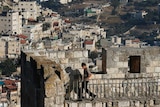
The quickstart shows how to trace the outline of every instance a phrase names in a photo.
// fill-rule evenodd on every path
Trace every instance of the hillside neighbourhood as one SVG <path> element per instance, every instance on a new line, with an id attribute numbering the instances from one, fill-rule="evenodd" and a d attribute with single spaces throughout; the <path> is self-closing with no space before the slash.
<path id="1" fill-rule="evenodd" d="M 21 103 L 20 104 L 21 93 L 20 95 L 21 84 L 20 86 L 21 81 L 20 77 L 21 77 L 20 69 L 21 65 L 21 51 L 25 50 L 30 52 L 34 51 L 37 55 L 41 54 L 40 51 L 42 51 L 47 55 L 57 61 L 59 56 L 63 56 L 55 52 L 61 52 L 68 51 L 75 52 L 80 49 L 87 50 L 86 56 L 88 60 L 88 64 L 91 71 L 96 72 L 102 71 L 102 48 L 106 48 L 113 47 L 118 49 L 119 47 L 134 48 L 139 48 L 160 47 L 160 0 L 72 0 L 60 0 L 58 1 L 54 0 L 44 1 L 46 0 L 37 1 L 29 0 L 25 1 L 13 0 L 0 0 L 0 74 L 1 72 L 0 81 L 0 107 L 20 107 Z M 80 62 L 76 64 L 80 67 Z M 82 58 L 77 60 L 83 60 Z M 64 62 L 67 60 L 63 60 Z"/>

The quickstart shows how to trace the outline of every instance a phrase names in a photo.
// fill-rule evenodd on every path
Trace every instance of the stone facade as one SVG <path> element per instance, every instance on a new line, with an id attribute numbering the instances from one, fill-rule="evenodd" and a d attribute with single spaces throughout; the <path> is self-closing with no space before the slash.
<path id="1" fill-rule="evenodd" d="M 46 56 L 51 59 L 56 61 L 56 62 L 60 63 L 62 68 L 64 69 L 68 67 L 71 67 L 73 69 L 77 69 L 82 73 L 81 63 L 83 62 L 88 63 L 88 51 L 86 50 L 68 50 L 66 51 L 46 51 Z"/>
<path id="2" fill-rule="evenodd" d="M 22 52 L 21 55 L 22 61 L 21 59 L 22 69 L 22 81 L 21 96 L 22 100 L 21 101 L 21 106 L 24 107 L 62 107 L 64 104 L 64 93 L 65 95 L 64 86 L 64 75 L 63 71 L 60 66 L 60 65 L 53 61 L 52 61 L 46 57 L 42 56 L 35 56 L 35 54 L 31 52 L 25 53 Z"/>
<path id="3" fill-rule="evenodd" d="M 130 71 L 129 59 L 130 61 L 129 57 L 132 56 L 139 56 L 140 58 L 140 73 L 136 75 L 138 75 L 142 73 L 147 73 L 160 72 L 160 48 L 158 47 L 139 48 L 127 48 L 124 47 L 120 48 L 109 48 L 105 49 L 106 53 L 106 58 L 102 58 L 104 63 L 105 61 L 106 63 L 106 70 L 107 74 L 115 75 L 115 78 L 125 78 L 125 76 L 132 74 L 128 72 Z"/>

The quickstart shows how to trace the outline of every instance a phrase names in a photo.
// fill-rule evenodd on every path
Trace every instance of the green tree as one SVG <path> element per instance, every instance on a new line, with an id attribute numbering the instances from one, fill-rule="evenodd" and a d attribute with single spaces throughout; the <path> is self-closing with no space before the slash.
<path id="1" fill-rule="evenodd" d="M 2 75 L 10 76 L 12 73 L 16 71 L 16 67 L 11 59 L 8 59 L 0 63 L 0 70 L 2 73 Z"/>

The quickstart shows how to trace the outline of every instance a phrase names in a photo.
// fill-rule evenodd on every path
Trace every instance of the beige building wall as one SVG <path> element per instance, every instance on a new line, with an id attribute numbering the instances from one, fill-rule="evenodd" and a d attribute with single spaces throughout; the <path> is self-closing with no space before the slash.
<path id="1" fill-rule="evenodd" d="M 30 18 L 37 20 L 36 19 L 40 14 L 40 10 L 41 12 L 40 6 L 37 5 L 36 1 L 21 1 L 18 3 L 19 4 L 14 6 L 14 10 L 17 11 L 22 12 L 23 18 L 27 19 Z M 26 13 L 27 11 L 27 15 Z"/>
<path id="2" fill-rule="evenodd" d="M 0 56 L 1 58 L 5 58 L 6 56 L 6 50 L 5 45 L 6 47 L 6 42 L 2 40 L 0 40 Z"/>
<path id="3" fill-rule="evenodd" d="M 11 58 L 17 58 L 18 56 L 19 54 L 20 56 L 20 45 L 19 41 L 8 41 L 8 57 Z"/>
<path id="4" fill-rule="evenodd" d="M 42 33 L 42 23 L 38 23 L 40 24 L 30 25 L 24 25 L 22 31 L 22 33 L 28 37 L 28 39 L 35 40 L 39 39 L 40 37 L 41 39 Z"/>
<path id="5" fill-rule="evenodd" d="M 140 43 L 136 42 L 132 42 L 132 40 L 125 40 L 125 46 L 128 47 L 138 47 L 136 48 L 140 47 Z"/>
<path id="6" fill-rule="evenodd" d="M 2 13 L 0 16 L 0 33 L 11 34 L 21 34 L 22 32 L 22 16 L 18 14 L 20 13 L 18 12 L 13 12 L 11 11 L 7 13 Z"/>

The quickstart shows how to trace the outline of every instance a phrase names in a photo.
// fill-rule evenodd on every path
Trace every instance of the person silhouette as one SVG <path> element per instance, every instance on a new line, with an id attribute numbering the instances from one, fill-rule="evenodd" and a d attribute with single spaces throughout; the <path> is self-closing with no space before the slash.
<path id="1" fill-rule="evenodd" d="M 84 69 L 84 75 L 83 79 L 84 79 L 82 83 L 82 88 L 81 86 L 82 90 L 82 93 L 79 93 L 79 97 L 80 96 L 82 96 L 80 94 L 83 94 L 83 88 L 87 94 L 88 93 L 89 96 L 93 98 L 91 99 L 93 99 L 97 96 L 93 93 L 87 88 L 89 80 L 91 76 L 91 73 L 89 72 L 85 63 L 83 63 L 81 64 L 83 71 Z"/>

